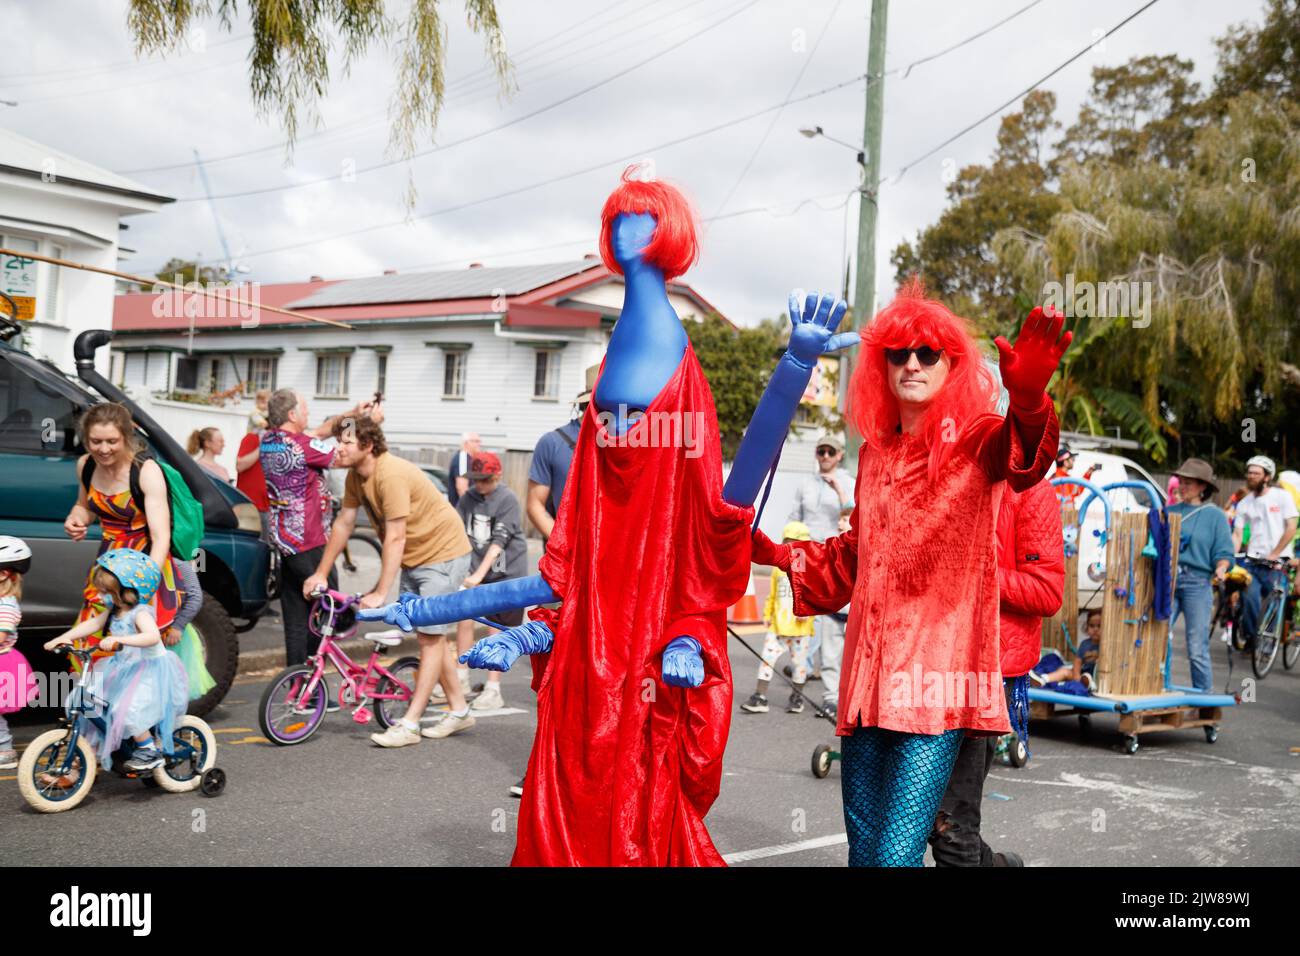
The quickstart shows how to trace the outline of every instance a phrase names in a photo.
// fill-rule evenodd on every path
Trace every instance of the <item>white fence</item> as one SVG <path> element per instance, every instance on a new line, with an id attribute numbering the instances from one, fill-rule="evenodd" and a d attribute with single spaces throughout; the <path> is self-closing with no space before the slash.
<path id="1" fill-rule="evenodd" d="M 132 387 L 125 390 L 143 411 L 154 418 L 182 447 L 186 446 L 190 435 L 194 430 L 209 427 L 219 427 L 225 439 L 225 449 L 218 459 L 233 478 L 236 474 L 235 460 L 239 444 L 247 431 L 248 416 L 251 410 L 251 403 L 220 407 L 168 400 L 156 397 L 145 388 Z"/>

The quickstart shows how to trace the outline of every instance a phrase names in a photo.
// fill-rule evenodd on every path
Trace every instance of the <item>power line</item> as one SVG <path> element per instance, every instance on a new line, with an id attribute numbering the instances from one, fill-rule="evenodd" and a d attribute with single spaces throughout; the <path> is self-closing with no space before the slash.
<path id="1" fill-rule="evenodd" d="M 122 91 L 163 82 L 169 82 L 237 64 L 242 62 L 244 58 L 241 54 L 238 58 L 208 64 L 193 70 L 166 74 L 141 80 L 137 82 L 120 85 L 101 84 L 91 89 L 73 91 L 32 98 L 25 98 L 20 101 L 20 106 L 76 98 L 83 98 L 111 93 L 116 94 Z"/>
<path id="2" fill-rule="evenodd" d="M 641 148 L 527 185 L 430 211 L 419 215 L 353 229 L 327 236 L 323 236 L 248 253 L 241 254 L 240 259 L 250 259 L 368 233 L 428 219 L 514 196 L 593 172 L 662 150 L 744 123 L 785 106 L 815 98 L 862 82 L 866 75 L 860 75 L 800 97 L 788 98 L 782 102 L 676 138 L 650 146 Z M 201 260 L 199 264 L 208 264 L 216 260 Z M 726 217 L 715 216 L 705 221 Z"/>
<path id="3" fill-rule="evenodd" d="M 73 67 L 47 71 L 34 71 L 0 75 L 0 83 L 7 83 L 6 89 L 13 89 L 42 84 L 45 80 L 9 84 L 8 81 L 16 77 L 52 77 L 61 75 L 71 79 L 80 79 L 84 76 L 96 76 L 133 68 L 161 65 L 167 62 L 165 53 L 158 60 L 141 60 L 137 58 L 93 66 Z M 205 51 L 250 39 L 251 33 L 236 37 L 232 37 L 205 46 Z M 48 82 L 63 82 L 58 79 L 53 79 Z"/>
<path id="4" fill-rule="evenodd" d="M 1097 43 L 1115 33 L 1155 4 L 1160 0 L 1149 1 L 1083 48 L 1054 68 L 1033 84 L 936 145 L 926 152 L 903 165 L 892 178 L 896 183 L 911 167 L 928 158 L 1018 101 L 1069 65 L 1088 53 Z M 883 179 L 876 183 L 877 188 L 883 183 Z"/>
<path id="5" fill-rule="evenodd" d="M 904 80 L 914 67 L 939 58 L 989 33 L 1016 18 L 1039 4 L 1043 0 L 1034 0 L 1032 2 L 986 28 L 938 52 L 914 61 L 902 70 Z M 892 74 L 899 72 L 897 68 L 886 72 Z"/>
<path id="6" fill-rule="evenodd" d="M 356 170 L 356 175 L 387 168 L 437 152 L 441 152 L 487 136 L 526 121 L 568 103 L 635 71 L 641 67 L 670 53 L 734 18 L 756 4 L 759 0 L 747 0 L 718 19 L 670 46 L 581 89 L 543 106 L 497 125 L 443 145 L 415 152 L 412 156 L 389 160 Z M 337 176 L 328 176 L 300 182 L 216 195 L 215 200 L 240 198 L 298 189 L 337 180 Z M 176 200 L 177 203 L 206 201 L 206 197 L 183 197 Z"/>
<path id="7" fill-rule="evenodd" d="M 775 111 L 762 136 L 750 154 L 740 173 L 717 208 L 715 215 L 721 214 L 743 181 L 769 137 L 781 114 L 783 106 Z M 815 41 L 812 49 L 807 55 L 786 95 L 788 100 L 794 93 L 813 60 L 822 41 L 843 0 L 836 0 Z"/>
<path id="8" fill-rule="evenodd" d="M 372 112 L 329 129 L 303 135 L 292 142 L 286 138 L 275 143 L 216 156 L 204 161 L 208 168 L 221 163 L 284 149 L 291 146 L 295 149 L 305 145 L 318 145 L 315 141 L 349 132 L 340 138 L 344 139 L 368 129 L 384 125 L 389 121 L 382 116 L 376 119 Z M 579 27 L 589 24 L 634 0 L 620 0 L 594 16 L 577 20 L 560 30 L 540 40 L 522 47 L 510 58 L 515 66 L 528 59 L 528 53 L 538 51 L 541 47 Z M 448 82 L 447 87 L 449 93 L 467 86 L 472 87 L 484 76 L 495 85 L 495 69 L 489 66 L 476 69 Z M 129 175 L 192 169 L 192 161 L 174 163 L 116 171 L 121 175 Z M 626 19 L 632 14 L 624 14 L 600 26 L 607 27 Z M 560 44 L 554 50 L 546 51 L 548 55 L 568 45 L 573 39 Z"/>

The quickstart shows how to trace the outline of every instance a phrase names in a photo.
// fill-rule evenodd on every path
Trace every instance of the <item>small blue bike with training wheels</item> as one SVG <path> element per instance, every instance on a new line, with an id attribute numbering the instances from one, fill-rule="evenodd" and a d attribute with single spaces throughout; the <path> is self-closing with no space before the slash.
<path id="1" fill-rule="evenodd" d="M 19 790 L 30 805 L 37 811 L 48 813 L 67 811 L 82 803 L 92 788 L 98 768 L 96 757 L 84 731 L 91 722 L 103 732 L 106 702 L 96 695 L 89 681 L 91 650 L 67 646 L 62 649 L 80 663 L 79 673 L 66 704 L 61 728 L 42 733 L 25 749 L 18 768 Z M 225 772 L 215 766 L 217 739 L 205 721 L 192 715 L 184 715 L 174 728 L 170 754 L 166 754 L 163 765 L 140 773 L 124 769 L 134 745 L 129 738 L 113 757 L 112 772 L 176 794 L 199 789 L 206 797 L 221 794 L 226 782 Z"/>

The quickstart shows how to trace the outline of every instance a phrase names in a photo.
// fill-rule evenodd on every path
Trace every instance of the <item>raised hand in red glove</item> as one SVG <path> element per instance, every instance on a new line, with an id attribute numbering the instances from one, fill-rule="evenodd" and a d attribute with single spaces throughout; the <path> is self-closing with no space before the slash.
<path id="1" fill-rule="evenodd" d="M 995 342 L 1000 354 L 1000 369 L 1003 385 L 1008 391 L 1011 405 L 1028 410 L 1037 410 L 1042 404 L 1046 387 L 1060 360 L 1072 340 L 1072 332 L 1061 333 L 1065 317 L 1049 305 L 1045 311 L 1042 307 L 1035 307 L 1026 319 L 1013 347 L 1005 337 L 996 337 Z"/>

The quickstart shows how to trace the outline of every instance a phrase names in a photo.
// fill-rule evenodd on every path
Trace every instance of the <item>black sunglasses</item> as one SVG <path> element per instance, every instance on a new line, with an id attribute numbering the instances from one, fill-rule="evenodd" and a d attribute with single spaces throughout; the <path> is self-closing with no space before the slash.
<path id="1" fill-rule="evenodd" d="M 936 350 L 928 346 L 922 346 L 914 348 L 894 349 L 887 348 L 884 350 L 887 361 L 893 366 L 901 367 L 907 364 L 911 355 L 915 354 L 920 364 L 925 367 L 932 367 L 938 362 L 943 353 L 943 349 Z"/>
<path id="2" fill-rule="evenodd" d="M 838 453 L 835 449 L 829 446 L 824 446 L 816 448 L 816 457 L 832 457 Z"/>

